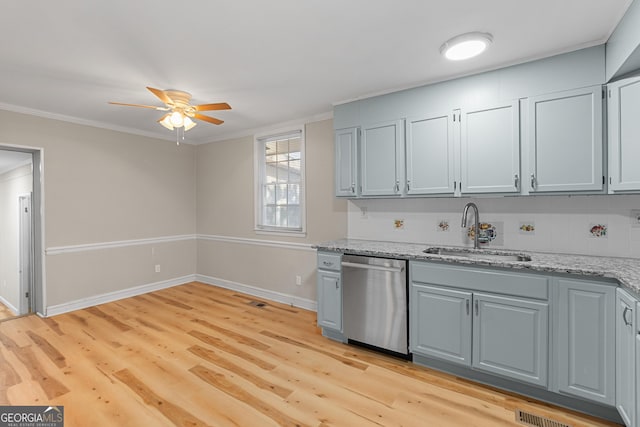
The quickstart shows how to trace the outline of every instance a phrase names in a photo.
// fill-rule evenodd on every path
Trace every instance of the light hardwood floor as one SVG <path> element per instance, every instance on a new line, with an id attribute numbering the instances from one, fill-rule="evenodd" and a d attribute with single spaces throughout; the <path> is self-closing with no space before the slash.
<path id="1" fill-rule="evenodd" d="M 328 340 L 319 334 L 315 313 L 271 302 L 262 308 L 249 305 L 253 297 L 199 283 L 190 283 L 181 286 L 45 319 L 29 316 L 0 323 L 0 405 L 64 405 L 66 426 L 286 426 L 516 426 L 514 410 L 523 409 L 577 427 L 615 425 L 482 386 L 389 357 Z"/>
<path id="2" fill-rule="evenodd" d="M 7 307 L 4 304 L 0 303 L 0 321 L 11 318 L 16 317 L 16 315 Z"/>

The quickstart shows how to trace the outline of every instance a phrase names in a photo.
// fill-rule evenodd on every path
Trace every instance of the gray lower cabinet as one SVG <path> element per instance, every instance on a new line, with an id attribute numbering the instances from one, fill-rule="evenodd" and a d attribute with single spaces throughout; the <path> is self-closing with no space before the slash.
<path id="1" fill-rule="evenodd" d="M 616 302 L 616 407 L 626 426 L 631 427 L 637 426 L 636 414 L 638 403 L 636 397 L 637 386 L 636 383 L 636 341 L 637 329 L 634 325 L 636 319 L 634 319 L 634 310 L 636 310 L 638 302 L 635 298 L 623 289 L 618 288 Z"/>
<path id="2" fill-rule="evenodd" d="M 411 288 L 410 327 L 410 348 L 412 352 L 442 359 L 467 366 L 471 366 L 471 337 L 472 327 L 470 310 L 473 293 L 413 283 Z"/>
<path id="3" fill-rule="evenodd" d="M 546 387 L 548 380 L 548 302 L 513 296 L 495 294 L 478 291 L 482 287 L 496 291 L 508 288 L 524 294 L 546 294 L 546 280 L 541 285 L 543 291 L 531 290 L 529 284 L 521 285 L 531 279 L 530 275 L 511 274 L 489 269 L 461 268 L 424 263 L 412 263 L 412 276 L 410 300 L 410 349 L 414 354 L 431 357 L 535 385 Z M 465 282 L 470 289 L 464 289 Z"/>
<path id="4" fill-rule="evenodd" d="M 636 304 L 636 319 L 635 328 L 636 332 L 635 347 L 635 354 L 636 368 L 635 372 L 636 380 L 636 390 L 635 394 L 636 398 L 636 423 L 638 423 L 640 419 L 640 404 L 639 400 L 640 394 L 640 300 Z"/>
<path id="5" fill-rule="evenodd" d="M 341 254 L 329 254 L 318 252 L 318 259 L 317 282 L 317 322 L 319 326 L 333 330 L 337 332 L 342 332 L 342 288 L 340 266 Z"/>
<path id="6" fill-rule="evenodd" d="M 556 280 L 557 298 L 555 317 L 555 345 L 557 391 L 567 394 L 611 405 L 615 405 L 615 308 L 616 286 L 569 279 Z"/>
<path id="7" fill-rule="evenodd" d="M 545 387 L 547 386 L 548 346 L 548 303 L 503 296 L 475 293 L 473 305 L 474 316 L 473 327 L 473 349 L 472 366 L 477 369 Z"/>

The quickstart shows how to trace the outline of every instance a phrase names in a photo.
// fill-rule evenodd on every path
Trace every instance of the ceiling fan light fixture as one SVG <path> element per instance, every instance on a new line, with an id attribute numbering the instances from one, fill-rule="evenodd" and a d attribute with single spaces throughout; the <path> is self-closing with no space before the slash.
<path id="1" fill-rule="evenodd" d="M 169 130 L 174 130 L 174 126 L 172 125 L 170 115 L 165 115 L 163 119 L 157 122 L 161 124 L 161 125 Z"/>
<path id="2" fill-rule="evenodd" d="M 443 44 L 440 48 L 440 53 L 447 59 L 456 61 L 468 59 L 477 56 L 486 50 L 493 40 L 492 35 L 488 33 L 476 32 L 470 32 L 454 37 Z"/>
<path id="3" fill-rule="evenodd" d="M 181 111 L 175 111 L 174 112 L 170 114 L 169 119 L 172 126 L 176 128 L 182 127 L 184 124 L 184 120 L 185 118 Z"/>
<path id="4" fill-rule="evenodd" d="M 185 116 L 184 119 L 184 130 L 187 131 L 191 129 L 197 125 L 197 123 L 192 120 L 187 116 Z"/>

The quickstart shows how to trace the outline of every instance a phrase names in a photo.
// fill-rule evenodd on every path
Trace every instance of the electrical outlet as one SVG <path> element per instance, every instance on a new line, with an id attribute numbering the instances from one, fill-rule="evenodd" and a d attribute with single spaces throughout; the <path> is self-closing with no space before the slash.
<path id="1" fill-rule="evenodd" d="M 297 286 L 301 286 L 302 284 L 301 276 L 297 275 L 295 277 L 295 282 Z"/>
<path id="2" fill-rule="evenodd" d="M 631 220 L 631 226 L 635 228 L 636 228 L 640 227 L 640 210 L 631 210 L 631 216 L 630 214 Z"/>
<path id="3" fill-rule="evenodd" d="M 155 267 L 155 272 L 157 273 L 161 272 L 161 266 L 160 264 L 156 264 Z"/>

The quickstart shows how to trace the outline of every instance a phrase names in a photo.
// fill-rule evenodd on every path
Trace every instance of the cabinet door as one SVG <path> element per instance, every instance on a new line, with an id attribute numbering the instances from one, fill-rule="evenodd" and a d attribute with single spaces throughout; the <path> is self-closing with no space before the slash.
<path id="1" fill-rule="evenodd" d="M 413 283 L 412 287 L 411 296 L 410 348 L 413 353 L 444 359 L 448 361 L 469 366 L 471 362 L 471 304 L 472 294 L 468 292 L 446 289 Z"/>
<path id="2" fill-rule="evenodd" d="M 481 370 L 541 386 L 547 386 L 548 346 L 548 304 L 540 302 L 476 293 L 474 297 L 473 346 L 473 367 Z"/>
<path id="3" fill-rule="evenodd" d="M 581 281 L 558 279 L 559 296 L 557 307 L 556 349 L 558 360 L 557 378 L 559 391 L 610 405 L 615 405 L 615 287 L 588 283 Z"/>
<path id="4" fill-rule="evenodd" d="M 361 196 L 400 196 L 403 191 L 404 185 L 400 184 L 404 181 L 404 147 L 402 121 L 394 121 L 371 125 L 363 126 L 362 133 L 360 158 L 361 176 Z"/>
<path id="5" fill-rule="evenodd" d="M 636 397 L 635 374 L 636 365 L 635 356 L 635 338 L 636 332 L 634 326 L 634 310 L 636 306 L 636 302 L 634 298 L 624 290 L 617 288 L 616 323 L 616 407 L 626 426 L 635 426 Z"/>
<path id="6" fill-rule="evenodd" d="M 431 114 L 406 120 L 406 172 L 407 176 L 406 189 L 408 195 L 429 194 L 454 194 L 454 140 L 451 111 L 438 114 Z"/>
<path id="7" fill-rule="evenodd" d="M 529 98 L 529 114 L 528 127 L 530 176 L 527 180 L 530 192 L 556 192 L 595 191 L 603 189 L 602 89 L 601 85 L 588 88 Z"/>
<path id="8" fill-rule="evenodd" d="M 609 188 L 611 192 L 619 191 L 640 190 L 640 170 L 637 166 L 637 160 L 640 156 L 640 120 L 638 120 L 638 111 L 640 111 L 640 77 L 618 81 L 608 86 L 609 171 L 610 177 Z"/>
<path id="9" fill-rule="evenodd" d="M 342 332 L 342 290 L 340 273 L 318 270 L 318 294 L 317 298 L 318 302 L 317 319 L 318 325 L 322 327 L 331 329 Z"/>
<path id="10" fill-rule="evenodd" d="M 520 173 L 520 146 L 519 105 L 517 100 L 509 103 L 491 106 L 480 109 L 462 109 L 460 119 L 462 131 L 461 142 L 461 185 L 462 193 L 514 193 L 519 191 Z"/>
<path id="11" fill-rule="evenodd" d="M 341 129 L 335 131 L 335 158 L 336 166 L 335 173 L 335 195 L 339 197 L 355 197 L 357 194 L 357 141 L 360 128 L 354 127 L 353 128 Z"/>

